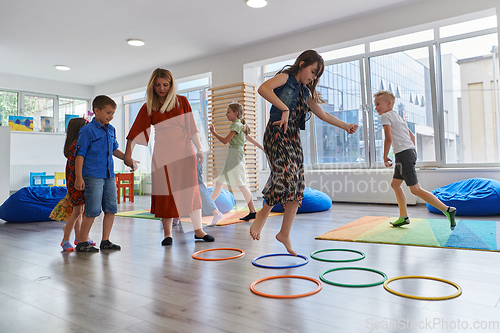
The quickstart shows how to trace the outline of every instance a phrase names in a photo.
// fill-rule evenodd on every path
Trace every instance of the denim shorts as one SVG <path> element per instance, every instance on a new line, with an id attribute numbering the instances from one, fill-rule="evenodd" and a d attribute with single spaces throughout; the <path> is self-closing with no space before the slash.
<path id="1" fill-rule="evenodd" d="M 85 215 L 88 217 L 96 217 L 100 215 L 102 209 L 106 213 L 110 213 L 117 214 L 117 194 L 115 177 L 109 178 L 98 178 L 87 176 L 82 176 L 85 183 L 84 193 L 86 198 L 85 205 Z"/>
<path id="2" fill-rule="evenodd" d="M 412 186 L 418 184 L 418 182 L 416 170 L 417 154 L 415 149 L 408 149 L 395 154 L 395 165 L 393 178 L 405 181 L 407 186 Z"/>

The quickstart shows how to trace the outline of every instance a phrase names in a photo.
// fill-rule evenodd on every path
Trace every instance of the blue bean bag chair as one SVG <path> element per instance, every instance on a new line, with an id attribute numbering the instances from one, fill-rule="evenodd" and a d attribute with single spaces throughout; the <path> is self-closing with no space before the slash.
<path id="1" fill-rule="evenodd" d="M 500 182 L 495 180 L 480 178 L 474 178 L 460 181 L 430 191 L 447 206 L 452 206 L 457 208 L 457 215 L 464 216 L 476 216 L 495 215 L 500 214 Z M 437 208 L 427 204 L 429 212 L 443 214 Z"/>
<path id="2" fill-rule="evenodd" d="M 67 191 L 66 187 L 60 186 L 48 187 L 50 186 L 35 186 L 33 187 L 26 187 L 22 188 L 10 196 L 0 207 L 0 219 L 10 222 L 32 222 L 51 221 L 49 215 L 58 202 L 66 196 Z"/>
<path id="3" fill-rule="evenodd" d="M 332 205 L 332 201 L 330 197 L 326 194 L 318 190 L 306 187 L 304 193 L 304 198 L 302 201 L 302 205 L 298 209 L 297 213 L 308 213 L 324 211 L 330 209 Z M 271 211 L 274 212 L 283 212 L 283 209 L 281 205 L 275 205 Z"/>
<path id="4" fill-rule="evenodd" d="M 215 203 L 219 211 L 223 214 L 224 214 L 230 211 L 234 208 L 235 204 L 234 195 L 233 197 L 232 193 L 222 188 L 221 192 L 215 201 Z M 208 212 L 203 211 L 203 216 L 210 216 L 214 213 L 212 211 Z M 214 188 L 210 187 L 211 188 L 207 188 L 207 189 L 210 194 L 213 192 Z"/>

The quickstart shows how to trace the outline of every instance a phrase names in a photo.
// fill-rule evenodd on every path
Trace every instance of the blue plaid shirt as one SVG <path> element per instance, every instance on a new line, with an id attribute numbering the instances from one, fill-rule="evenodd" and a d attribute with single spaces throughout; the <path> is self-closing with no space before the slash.
<path id="1" fill-rule="evenodd" d="M 84 126 L 80 129 L 75 153 L 75 157 L 80 155 L 84 157 L 82 172 L 82 176 L 88 176 L 98 178 L 110 178 L 115 177 L 114 171 L 113 152 L 118 149 L 118 144 L 116 138 L 116 133 L 115 128 L 111 125 L 102 125 L 94 119 L 90 123 Z"/>

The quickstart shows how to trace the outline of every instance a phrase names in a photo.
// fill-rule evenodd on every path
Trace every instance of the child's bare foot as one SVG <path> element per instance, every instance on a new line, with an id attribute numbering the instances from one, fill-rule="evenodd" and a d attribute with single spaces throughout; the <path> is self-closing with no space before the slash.
<path id="1" fill-rule="evenodd" d="M 276 239 L 283 244 L 288 252 L 293 255 L 296 256 L 297 254 L 292 248 L 291 240 L 290 239 L 289 235 L 287 236 L 281 234 L 281 232 L 276 235 Z"/>
<path id="2" fill-rule="evenodd" d="M 268 218 L 262 218 L 257 212 L 255 219 L 250 228 L 250 233 L 253 239 L 255 240 L 259 240 L 261 231 L 267 219 Z"/>

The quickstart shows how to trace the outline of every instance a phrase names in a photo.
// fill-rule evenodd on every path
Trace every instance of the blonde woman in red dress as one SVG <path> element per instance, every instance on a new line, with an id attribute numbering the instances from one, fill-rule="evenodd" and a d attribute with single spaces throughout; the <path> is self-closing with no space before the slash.
<path id="1" fill-rule="evenodd" d="M 154 126 L 155 141 L 151 167 L 152 182 L 151 213 L 161 218 L 164 229 L 164 238 L 161 245 L 172 245 L 172 219 L 187 215 L 191 217 L 195 234 L 194 238 L 210 242 L 214 241 L 214 237 L 205 233 L 202 228 L 202 205 L 199 191 L 197 173 L 197 161 L 203 162 L 202 145 L 189 102 L 185 97 L 176 95 L 174 78 L 171 72 L 165 69 L 157 68 L 152 74 L 147 89 L 147 101 L 140 110 L 128 134 L 125 156 L 125 164 L 133 169 L 132 152 L 135 144 L 148 145 L 151 127 Z M 196 153 L 193 148 L 193 143 L 196 148 Z"/>

